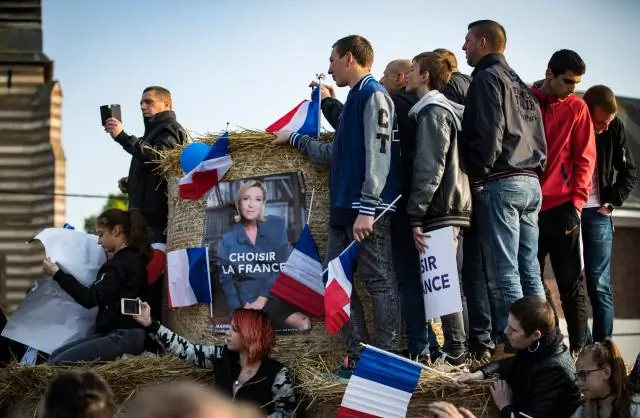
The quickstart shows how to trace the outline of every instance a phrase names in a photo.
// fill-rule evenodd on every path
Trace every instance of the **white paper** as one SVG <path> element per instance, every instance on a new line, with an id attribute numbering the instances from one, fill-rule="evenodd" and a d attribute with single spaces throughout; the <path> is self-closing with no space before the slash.
<path id="1" fill-rule="evenodd" d="M 428 232 L 431 237 L 427 239 L 428 248 L 425 253 L 420 254 L 421 282 L 422 286 L 426 318 L 434 318 L 462 311 L 462 305 L 456 258 L 457 248 L 454 242 L 453 227 L 448 227 Z"/>
<path id="2" fill-rule="evenodd" d="M 27 294 L 16 311 L 9 318 L 3 331 L 2 336 L 34 348 L 45 353 L 50 354 L 65 343 L 89 336 L 93 333 L 98 309 L 97 307 L 88 310 L 80 305 L 60 287 L 58 283 L 50 278 L 40 280 L 35 288 Z"/>
<path id="3" fill-rule="evenodd" d="M 59 263 L 64 271 L 70 274 L 80 282 L 86 286 L 90 286 L 96 279 L 97 273 L 100 268 L 106 261 L 106 254 L 104 250 L 98 243 L 98 237 L 79 231 L 61 228 L 47 228 L 42 231 L 32 239 L 41 241 L 45 248 L 46 256 Z"/>

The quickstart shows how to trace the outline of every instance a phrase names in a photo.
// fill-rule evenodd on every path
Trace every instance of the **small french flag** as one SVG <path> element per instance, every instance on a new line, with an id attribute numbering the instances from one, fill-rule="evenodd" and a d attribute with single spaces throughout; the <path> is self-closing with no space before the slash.
<path id="1" fill-rule="evenodd" d="M 328 269 L 328 279 L 325 288 L 324 307 L 325 305 L 325 326 L 330 334 L 336 335 L 350 319 L 350 310 L 353 281 L 353 273 L 354 265 L 358 252 L 357 242 L 353 241 L 342 254 L 329 262 Z"/>
<path id="2" fill-rule="evenodd" d="M 167 255 L 168 294 L 170 308 L 175 308 L 195 305 L 199 303 L 203 303 L 208 304 L 212 303 L 212 294 L 210 276 L 208 250 L 204 247 L 199 247 L 195 248 L 189 248 L 171 251 Z"/>
<path id="3" fill-rule="evenodd" d="M 153 250 L 152 258 L 147 265 L 148 279 L 148 283 L 151 284 L 155 283 L 158 279 L 165 271 L 166 255 L 166 244 L 162 243 L 153 243 L 151 246 Z"/>
<path id="4" fill-rule="evenodd" d="M 308 225 L 305 225 L 295 247 L 270 291 L 274 295 L 294 306 L 316 317 L 321 317 L 324 312 L 324 286 L 322 278 L 322 267 L 319 253 Z"/>
<path id="5" fill-rule="evenodd" d="M 266 132 L 274 133 L 283 130 L 288 130 L 302 135 L 317 136 L 320 124 L 320 94 L 317 86 L 312 92 L 311 100 L 306 99 L 301 102 L 289 112 L 270 126 L 266 128 Z"/>
<path id="6" fill-rule="evenodd" d="M 181 198 L 191 200 L 198 200 L 208 191 L 217 185 L 219 181 L 223 178 L 232 165 L 232 160 L 229 154 L 229 134 L 225 131 L 212 146 L 202 162 L 180 180 L 179 185 L 179 193 Z"/>
<path id="7" fill-rule="evenodd" d="M 421 364 L 367 345 L 363 351 L 354 372 L 349 381 L 336 418 L 406 418 L 409 403 L 419 381 L 423 367 Z"/>

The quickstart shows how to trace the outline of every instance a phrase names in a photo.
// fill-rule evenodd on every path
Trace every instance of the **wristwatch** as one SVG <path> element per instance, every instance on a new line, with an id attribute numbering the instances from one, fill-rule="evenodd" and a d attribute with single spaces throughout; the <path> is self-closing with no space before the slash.
<path id="1" fill-rule="evenodd" d="M 612 204 L 608 203 L 604 203 L 603 206 L 604 207 L 608 210 L 609 213 L 611 213 L 613 212 L 615 208 Z"/>

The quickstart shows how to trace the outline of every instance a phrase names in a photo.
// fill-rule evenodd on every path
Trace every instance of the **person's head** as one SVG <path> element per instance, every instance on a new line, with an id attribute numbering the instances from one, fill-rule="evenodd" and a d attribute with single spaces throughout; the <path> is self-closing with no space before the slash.
<path id="1" fill-rule="evenodd" d="M 109 253 L 114 253 L 125 247 L 129 247 L 144 256 L 148 262 L 151 258 L 151 249 L 148 239 L 146 227 L 144 219 L 138 210 L 134 209 L 126 211 L 119 209 L 109 209 L 100 214 L 96 219 L 96 230 L 98 238 L 98 243 Z"/>
<path id="2" fill-rule="evenodd" d="M 73 371 L 64 371 L 55 376 L 50 382 L 44 396 L 39 418 L 114 418 L 116 413 L 116 407 L 111 389 L 104 379 L 94 372 L 90 371 L 81 372 Z"/>
<path id="3" fill-rule="evenodd" d="M 212 390 L 204 388 L 193 382 L 171 382 L 148 387 L 144 389 L 130 402 L 126 416 L 132 418 L 207 418 L 211 417 L 222 418 L 251 418 L 259 416 L 254 408 L 232 401 Z"/>
<path id="4" fill-rule="evenodd" d="M 264 359 L 269 355 L 275 343 L 275 328 L 273 324 L 266 313 L 260 310 L 240 308 L 233 311 L 232 316 L 231 327 L 227 333 L 226 340 L 228 349 L 234 351 L 247 353 L 247 358 L 250 363 Z"/>
<path id="5" fill-rule="evenodd" d="M 451 51 L 447 49 L 443 48 L 439 48 L 432 51 L 438 54 L 441 54 L 444 58 L 448 60 L 453 71 L 457 71 L 458 69 L 458 64 L 457 59 L 454 53 Z"/>
<path id="6" fill-rule="evenodd" d="M 557 97 L 563 99 L 574 93 L 577 84 L 581 82 L 582 78 L 586 71 L 586 66 L 579 54 L 572 50 L 564 49 L 555 52 L 550 58 L 545 75 L 546 83 Z"/>
<path id="7" fill-rule="evenodd" d="M 386 67 L 380 80 L 380 83 L 384 85 L 388 92 L 393 92 L 401 89 L 406 86 L 406 74 L 410 71 L 411 61 L 404 59 L 399 59 L 390 62 Z"/>
<path id="8" fill-rule="evenodd" d="M 448 82 L 453 71 L 450 60 L 443 55 L 433 52 L 424 52 L 414 57 L 411 66 L 411 70 L 407 76 L 407 90 L 416 92 L 420 91 L 441 90 Z"/>
<path id="9" fill-rule="evenodd" d="M 583 98 L 589 109 L 593 124 L 595 133 L 599 134 L 607 130 L 610 124 L 616 116 L 618 108 L 615 95 L 609 87 L 602 85 L 596 85 L 591 87 L 584 93 Z"/>
<path id="10" fill-rule="evenodd" d="M 493 53 L 504 53 L 506 46 L 506 32 L 503 26 L 496 22 L 491 20 L 480 20 L 468 24 L 468 30 L 462 50 L 465 51 L 467 62 L 471 67 L 475 67 L 479 61 L 487 55 Z"/>
<path id="11" fill-rule="evenodd" d="M 541 298 L 533 296 L 526 296 L 513 303 L 509 309 L 508 322 L 505 332 L 510 344 L 513 348 L 521 350 L 531 347 L 535 350 L 541 339 L 549 335 L 551 331 L 555 326 L 555 319 L 552 308 L 547 301 Z"/>
<path id="12" fill-rule="evenodd" d="M 165 88 L 158 86 L 151 86 L 144 89 L 140 103 L 142 113 L 144 118 L 151 118 L 156 114 L 162 112 L 167 111 L 172 109 L 172 102 L 171 93 Z"/>
<path id="13" fill-rule="evenodd" d="M 618 346 L 611 339 L 607 339 L 602 342 L 589 345 L 582 350 L 576 362 L 576 384 L 586 399 L 596 400 L 611 396 L 615 396 L 618 404 L 628 402 L 634 392 L 627 377 L 627 372 L 623 356 Z"/>
<path id="14" fill-rule="evenodd" d="M 256 180 L 250 180 L 242 185 L 238 191 L 235 202 L 236 211 L 237 213 L 234 217 L 235 222 L 253 222 L 264 221 L 266 218 L 266 205 L 267 191 L 264 183 Z"/>
<path id="15" fill-rule="evenodd" d="M 328 73 L 331 74 L 338 87 L 343 87 L 355 84 L 364 74 L 371 71 L 374 59 L 374 52 L 372 46 L 368 40 L 361 36 L 357 35 L 351 35 L 340 39 L 333 44 L 331 54 L 329 59 L 330 63 Z"/>

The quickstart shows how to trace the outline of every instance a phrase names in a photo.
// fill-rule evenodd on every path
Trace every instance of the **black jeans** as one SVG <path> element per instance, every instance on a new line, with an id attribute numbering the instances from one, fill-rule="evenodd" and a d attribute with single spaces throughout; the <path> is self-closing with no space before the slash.
<path id="1" fill-rule="evenodd" d="M 372 234 L 360 243 L 356 261 L 358 277 L 363 283 L 371 296 L 373 307 L 374 332 L 372 345 L 387 351 L 395 352 L 399 351 L 400 321 L 398 297 L 392 262 L 390 215 L 385 215 L 374 224 Z M 354 282 L 351 298 L 350 319 L 342 331 L 347 343 L 347 353 L 350 360 L 358 361 L 362 347 L 359 343 L 369 343 L 370 339 L 366 328 L 364 312 Z M 353 240 L 352 224 L 348 226 L 330 226 L 327 245 L 325 264 L 337 257 Z"/>
<path id="2" fill-rule="evenodd" d="M 570 349 L 574 352 L 582 348 L 585 342 L 585 333 L 588 326 L 588 317 L 580 248 L 581 223 L 580 218 L 571 201 L 539 213 L 539 236 L 538 257 L 542 274 L 546 256 L 549 255 L 560 296 L 562 307 L 567 323 L 570 345 Z M 548 301 L 553 305 L 549 290 L 545 284 L 545 291 Z M 557 311 L 554 306 L 554 312 L 558 321 Z"/>
<path id="3" fill-rule="evenodd" d="M 100 361 L 112 361 L 125 354 L 140 355 L 144 350 L 144 344 L 146 335 L 146 331 L 142 328 L 131 328 L 115 330 L 107 334 L 96 334 L 67 344 L 55 350 L 51 355 L 48 362 L 53 365 L 61 365 L 65 363 Z"/>

